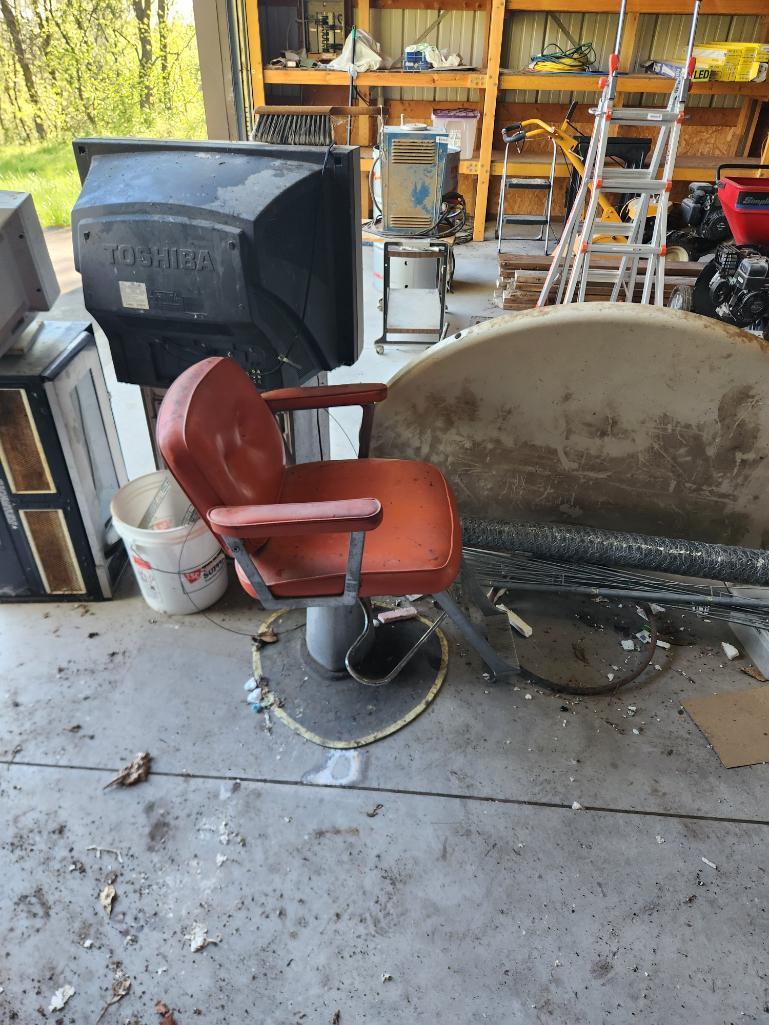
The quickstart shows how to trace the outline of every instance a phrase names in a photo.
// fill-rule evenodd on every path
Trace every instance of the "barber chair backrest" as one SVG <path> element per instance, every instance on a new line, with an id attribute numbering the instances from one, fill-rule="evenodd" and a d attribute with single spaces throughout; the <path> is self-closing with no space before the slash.
<path id="1" fill-rule="evenodd" d="M 246 373 L 232 360 L 220 356 L 203 360 L 184 371 L 168 390 L 158 415 L 157 438 L 161 453 L 177 482 L 209 526 L 208 512 L 218 506 L 259 505 L 279 502 L 285 464 L 285 452 L 281 435 L 272 413 Z"/>

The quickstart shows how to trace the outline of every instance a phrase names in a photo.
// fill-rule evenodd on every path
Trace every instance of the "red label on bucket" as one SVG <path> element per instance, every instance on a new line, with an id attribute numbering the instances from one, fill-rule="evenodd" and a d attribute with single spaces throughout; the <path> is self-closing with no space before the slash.
<path id="1" fill-rule="evenodd" d="M 141 557 L 133 553 L 132 557 L 132 561 L 139 567 L 143 569 L 149 570 L 153 569 L 152 568 L 151 564 Z"/>

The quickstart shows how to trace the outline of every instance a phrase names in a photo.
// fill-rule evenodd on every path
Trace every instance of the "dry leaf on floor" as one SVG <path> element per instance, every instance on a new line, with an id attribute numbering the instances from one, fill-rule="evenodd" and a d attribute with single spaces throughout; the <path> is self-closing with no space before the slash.
<path id="1" fill-rule="evenodd" d="M 72 996 L 76 993 L 73 985 L 66 984 L 55 991 L 51 998 L 49 1009 L 49 1013 L 63 1009 Z"/>
<path id="2" fill-rule="evenodd" d="M 377 816 L 379 812 L 383 808 L 383 804 L 377 803 L 370 809 L 366 813 L 367 816 L 372 818 Z"/>
<path id="3" fill-rule="evenodd" d="M 111 884 L 106 884 L 99 894 L 99 902 L 110 917 L 111 915 L 112 907 L 116 897 L 116 892 L 115 887 Z"/>
<path id="4" fill-rule="evenodd" d="M 278 636 L 270 625 L 265 625 L 260 628 L 257 634 L 257 640 L 263 644 L 270 644 L 275 643 L 279 640 Z"/>
<path id="5" fill-rule="evenodd" d="M 132 980 L 119 967 L 116 971 L 112 986 L 112 996 L 102 1009 L 94 1024 L 97 1025 L 101 1020 L 109 1008 L 125 997 L 130 990 Z"/>
<path id="6" fill-rule="evenodd" d="M 177 1025 L 176 1020 L 169 1006 L 163 1000 L 158 1000 L 155 1004 L 155 1012 L 162 1016 L 158 1025 Z"/>
<path id="7" fill-rule="evenodd" d="M 133 761 L 120 770 L 118 774 L 103 787 L 105 789 L 115 784 L 123 786 L 131 786 L 146 780 L 149 774 L 151 763 L 151 755 L 146 752 L 141 752 L 136 755 Z"/>
<path id="8" fill-rule="evenodd" d="M 331 1020 L 331 1025 L 340 1025 L 341 1021 L 341 1014 L 340 1010 L 336 1010 Z"/>
<path id="9" fill-rule="evenodd" d="M 212 944 L 217 944 L 221 942 L 221 937 L 215 938 L 209 938 L 207 935 L 207 925 L 194 921 L 189 934 L 186 934 L 184 938 L 190 940 L 190 951 L 197 952 Z"/>

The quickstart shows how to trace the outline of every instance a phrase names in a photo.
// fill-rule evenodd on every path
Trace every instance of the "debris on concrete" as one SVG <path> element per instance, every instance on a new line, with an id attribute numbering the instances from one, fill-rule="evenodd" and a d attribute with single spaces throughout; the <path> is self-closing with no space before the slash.
<path id="1" fill-rule="evenodd" d="M 207 935 L 208 928 L 205 924 L 197 922 L 193 922 L 190 933 L 186 934 L 184 938 L 190 940 L 190 950 L 193 952 L 198 952 L 204 949 L 209 945 L 219 944 L 222 940 L 221 936 L 214 938 Z"/>
<path id="2" fill-rule="evenodd" d="M 391 974 L 387 973 L 383 973 L 381 977 L 381 981 L 384 983 L 387 982 L 392 981 L 393 977 Z"/>
<path id="3" fill-rule="evenodd" d="M 741 656 L 740 650 L 734 645 L 724 641 L 721 644 L 722 649 L 727 659 L 731 661 Z"/>
<path id="4" fill-rule="evenodd" d="M 132 786 L 146 780 L 150 772 L 151 760 L 151 755 L 146 752 L 139 752 L 131 762 L 120 770 L 117 775 L 104 786 L 104 789 L 116 784 L 122 786 Z"/>
<path id="5" fill-rule="evenodd" d="M 525 638 L 531 637 L 533 633 L 533 627 L 515 612 L 503 604 L 497 604 L 496 607 L 498 611 L 504 612 L 507 616 L 510 626 Z"/>
<path id="6" fill-rule="evenodd" d="M 81 724 L 77 723 L 64 727 L 65 731 L 73 733 L 77 733 L 82 729 Z"/>
<path id="7" fill-rule="evenodd" d="M 765 728 L 769 717 L 769 685 L 759 685 L 746 690 L 721 692 L 703 697 L 687 698 L 683 703 L 684 708 L 701 731 L 726 768 L 759 764 L 766 764 L 769 760 L 769 731 Z"/>
<path id="8" fill-rule="evenodd" d="M 607 673 L 607 679 L 611 682 L 612 682 L 616 675 L 612 672 L 608 672 L 610 673 Z"/>
<path id="9" fill-rule="evenodd" d="M 115 972 L 112 987 L 112 995 L 101 1011 L 96 1020 L 95 1025 L 99 1023 L 106 1013 L 109 1008 L 124 998 L 130 990 L 132 982 L 131 978 L 127 976 L 121 967 L 118 967 Z"/>
<path id="10" fill-rule="evenodd" d="M 571 809 L 576 811 L 581 810 L 585 810 L 581 803 L 575 800 L 571 805 Z"/>
<path id="11" fill-rule="evenodd" d="M 379 612 L 377 617 L 380 623 L 384 624 L 412 620 L 418 617 L 417 609 L 412 606 L 405 606 L 400 608 L 384 610 Z"/>
<path id="12" fill-rule="evenodd" d="M 69 984 L 65 984 L 54 992 L 51 998 L 49 1006 L 49 1013 L 56 1011 L 62 1010 L 70 999 L 75 994 L 75 990 L 73 986 Z"/>
<path id="13" fill-rule="evenodd" d="M 86 949 L 91 949 L 93 945 L 93 940 L 89 938 L 83 941 L 82 946 Z"/>
<path id="14" fill-rule="evenodd" d="M 334 1013 L 331 1019 L 331 1025 L 340 1025 L 341 1021 L 341 1012 L 338 1008 Z"/>
<path id="15" fill-rule="evenodd" d="M 172 1011 L 168 1005 L 163 1000 L 158 1000 L 155 1004 L 155 1010 L 161 1017 L 159 1025 L 177 1025 L 176 1020 Z"/>
<path id="16" fill-rule="evenodd" d="M 717 865 L 702 855 L 701 861 L 713 870 L 717 870 Z"/>
<path id="17" fill-rule="evenodd" d="M 383 804 L 377 803 L 370 809 L 366 813 L 367 816 L 371 818 L 376 817 L 381 809 L 383 808 Z"/>
<path id="18" fill-rule="evenodd" d="M 631 639 L 624 639 L 620 642 L 623 649 L 627 651 L 635 651 L 635 642 Z"/>
<path id="19" fill-rule="evenodd" d="M 533 695 L 532 697 L 531 693 L 526 693 L 524 696 L 525 700 L 533 700 Z"/>
<path id="20" fill-rule="evenodd" d="M 252 675 L 246 681 L 243 686 L 244 690 L 248 693 L 254 691 L 257 687 L 256 681 Z"/>
<path id="21" fill-rule="evenodd" d="M 627 717 L 632 717 L 636 715 L 637 709 L 637 705 L 633 704 L 627 706 L 627 710 L 626 713 Z"/>
<path id="22" fill-rule="evenodd" d="M 221 854 L 223 853 L 218 853 L 215 860 L 217 867 L 220 867 L 228 860 L 227 855 Z"/>
<path id="23" fill-rule="evenodd" d="M 258 646 L 275 643 L 279 640 L 279 637 L 273 629 L 271 625 L 263 625 L 258 631 L 256 639 Z"/>
<path id="24" fill-rule="evenodd" d="M 665 841 L 664 837 L 660 835 L 656 835 L 655 839 L 656 839 L 657 844 L 663 844 Z"/>
<path id="25" fill-rule="evenodd" d="M 656 646 L 665 649 L 670 649 L 671 645 L 669 641 L 662 640 L 658 638 L 656 641 Z"/>
<path id="26" fill-rule="evenodd" d="M 740 672 L 762 683 L 767 683 L 769 680 L 757 667 L 750 665 L 751 666 L 740 667 Z"/>
<path id="27" fill-rule="evenodd" d="M 114 885 L 108 882 L 99 893 L 99 902 L 109 917 L 111 916 L 112 908 L 117 895 Z"/>
<path id="28" fill-rule="evenodd" d="M 117 849 L 95 845 L 89 845 L 86 849 L 86 851 L 95 851 L 98 859 L 99 858 L 100 860 L 102 852 L 113 854 L 117 858 L 118 863 L 122 864 L 122 857 L 121 852 Z"/>
<path id="29" fill-rule="evenodd" d="M 254 688 L 246 693 L 245 697 L 248 704 L 255 707 L 257 710 L 261 710 L 263 694 L 261 687 L 254 686 Z"/>

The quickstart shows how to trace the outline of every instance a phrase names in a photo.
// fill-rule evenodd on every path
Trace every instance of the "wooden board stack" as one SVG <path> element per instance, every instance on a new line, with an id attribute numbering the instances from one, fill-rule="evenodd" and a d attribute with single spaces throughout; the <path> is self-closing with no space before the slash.
<path id="1" fill-rule="evenodd" d="M 501 253 L 499 257 L 499 274 L 493 300 L 503 310 L 522 310 L 535 307 L 552 260 L 548 257 L 536 257 Z M 665 302 L 675 286 L 688 284 L 692 286 L 705 264 L 694 262 L 672 262 L 667 264 L 665 279 Z M 604 301 L 610 298 L 612 283 L 595 280 L 588 283 L 585 301 Z M 635 301 L 641 301 L 641 286 L 636 288 Z"/>

